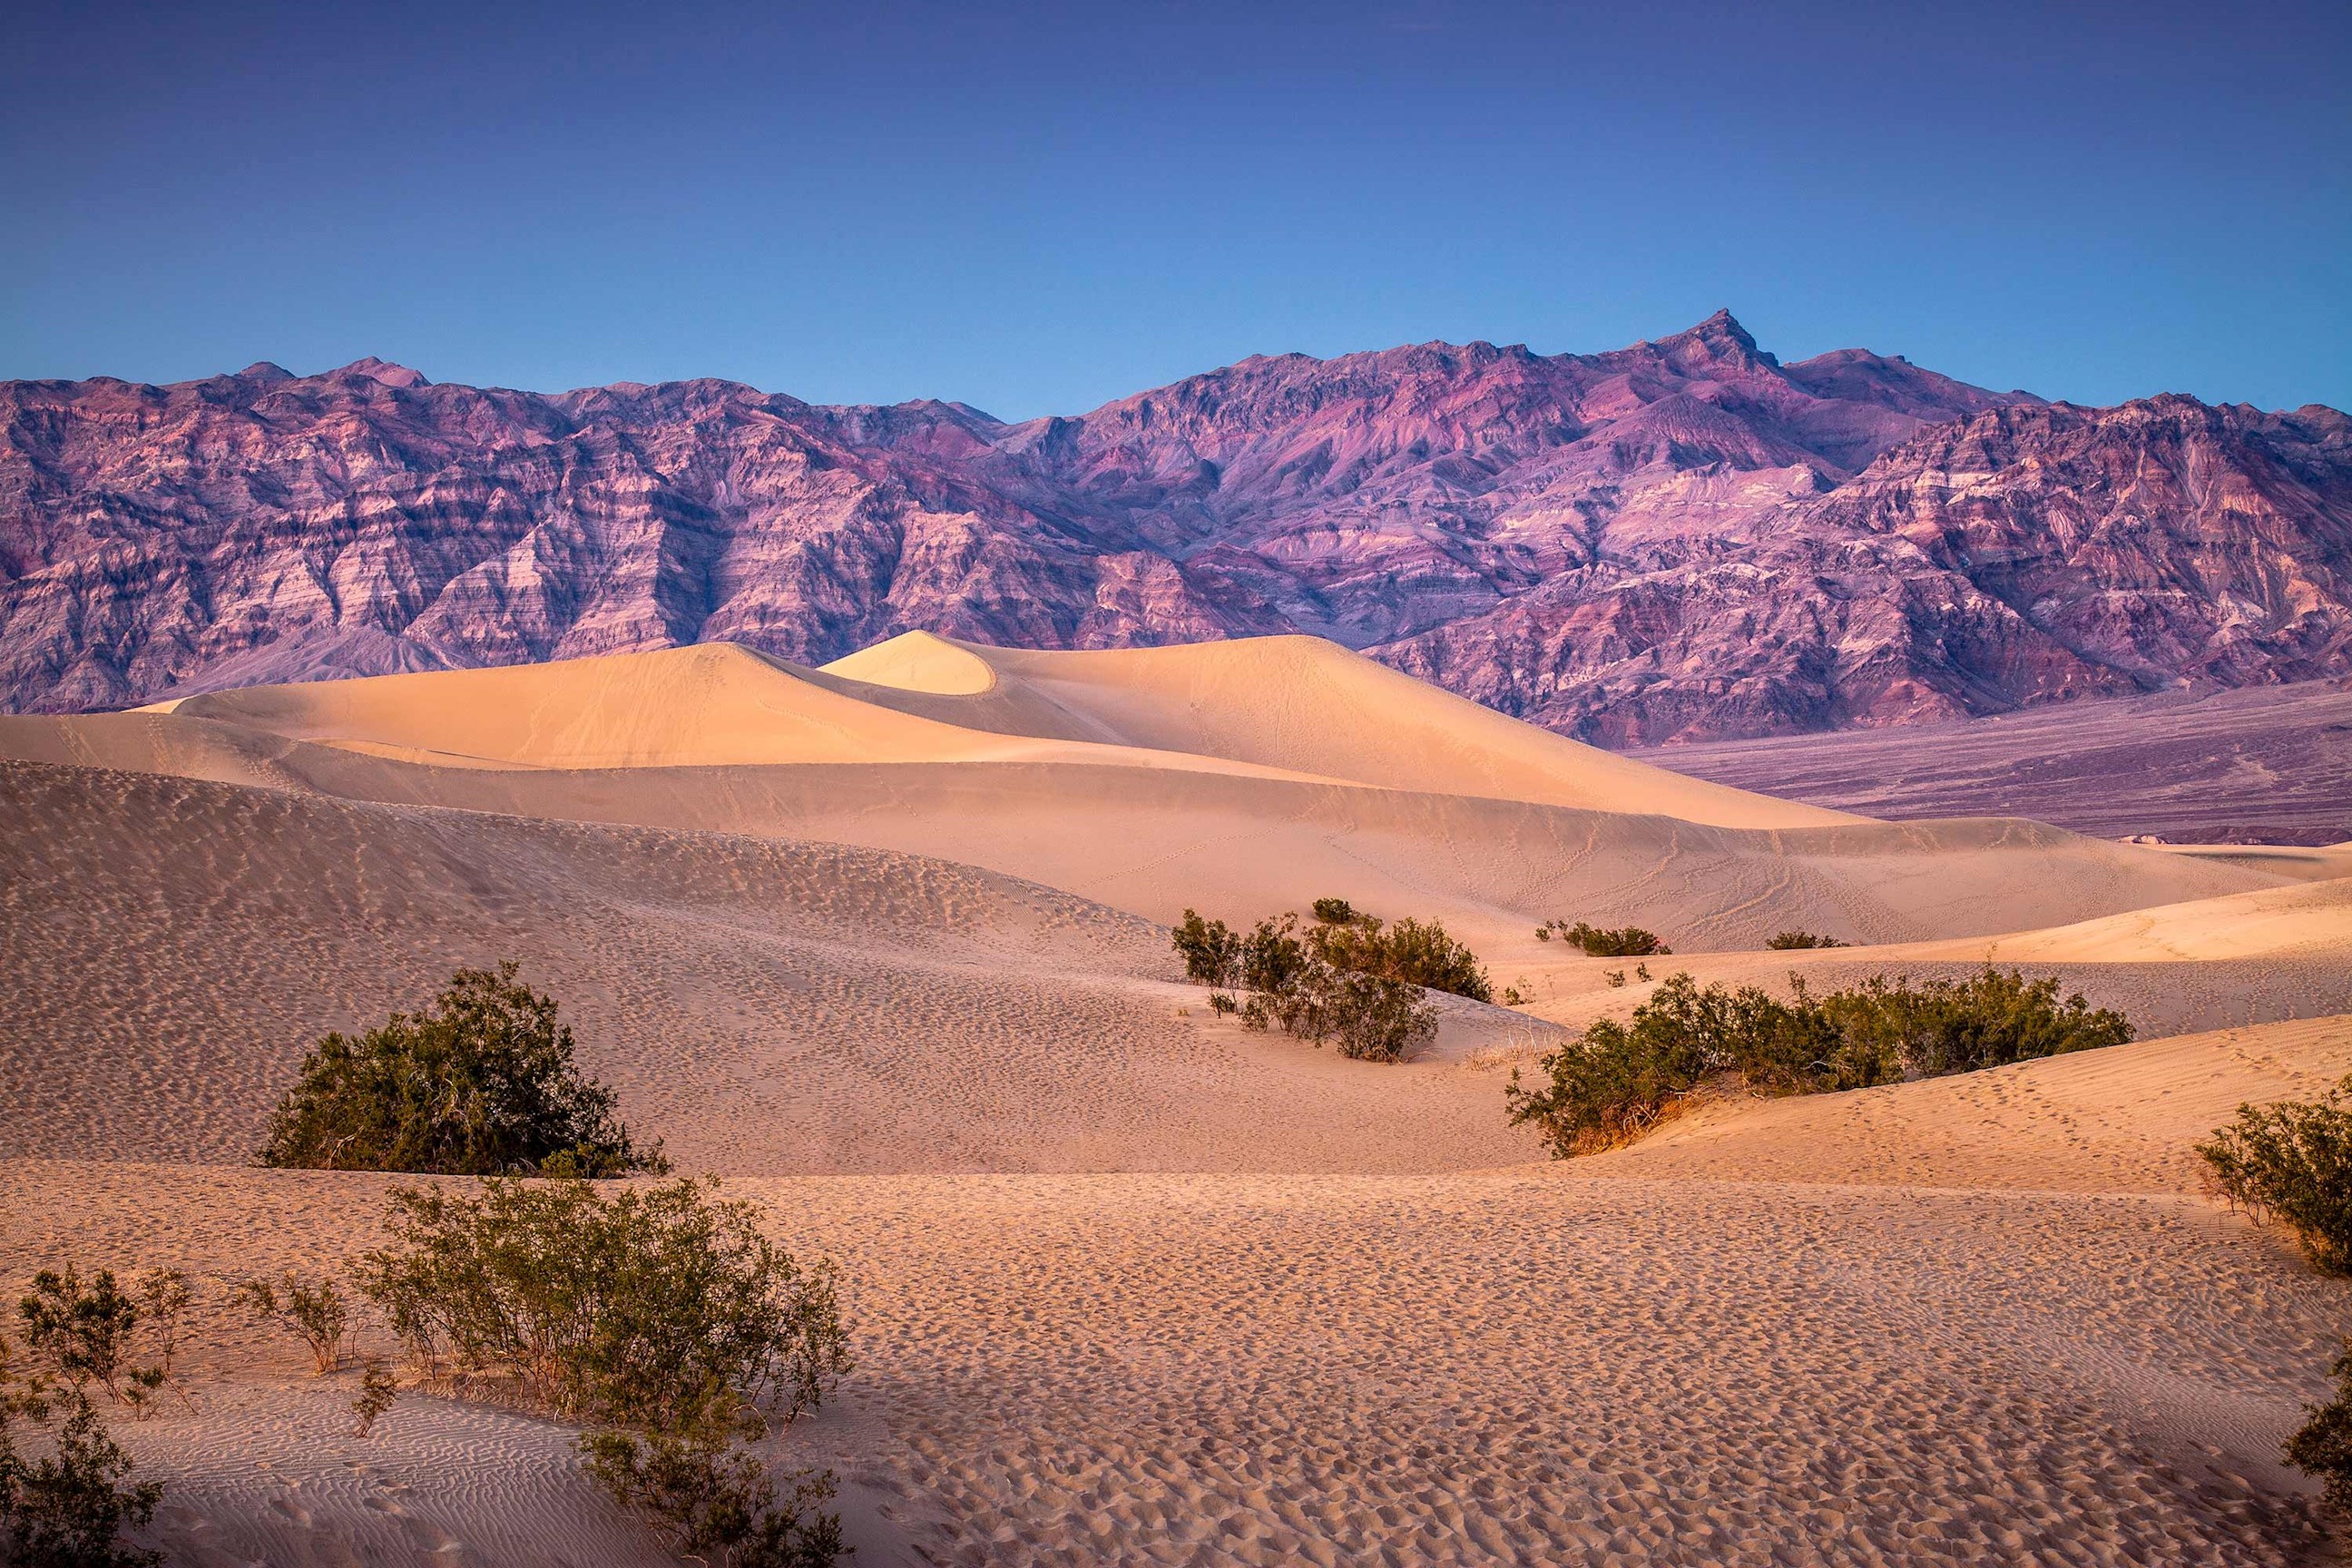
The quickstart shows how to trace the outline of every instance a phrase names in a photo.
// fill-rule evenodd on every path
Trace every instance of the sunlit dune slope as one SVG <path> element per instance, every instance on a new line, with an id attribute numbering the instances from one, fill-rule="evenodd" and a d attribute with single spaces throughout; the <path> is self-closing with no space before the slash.
<path id="1" fill-rule="evenodd" d="M 1128 756 L 1126 748 L 1068 744 L 1059 740 L 969 729 L 863 700 L 847 684 L 736 646 L 711 644 L 542 664 L 428 672 L 209 693 L 146 710 L 165 730 L 192 720 L 432 766 L 571 770 L 760 764 L 885 763 L 1035 760 L 1140 762 L 1180 770 L 1205 764 L 1176 755 Z M 1257 771 L 1221 761 L 1206 764 L 1223 771 Z"/>
<path id="2" fill-rule="evenodd" d="M 1790 925 L 1886 943 L 2027 930 L 2280 884 L 2312 868 L 2171 854 L 2003 819 L 1892 825 L 1838 818 L 1635 764 L 1498 716 L 1316 639 L 1297 637 L 1103 653 L 1023 654 L 909 634 L 819 672 L 719 645 L 562 663 L 211 693 L 158 710 L 63 719 L 0 719 L 0 755 L 63 764 L 122 768 L 380 802 L 864 845 L 986 866 L 1164 921 L 1191 906 L 1237 921 L 1332 894 L 1385 913 L 1434 915 L 1484 946 L 1511 943 L 1550 916 L 1649 923 L 1686 950 L 1748 947 Z"/>
<path id="3" fill-rule="evenodd" d="M 1687 821 L 1738 827 L 1801 826 L 1860 818 L 1704 783 L 1568 740 L 1405 676 L 1324 639 L 1297 635 L 1092 653 L 1003 649 L 910 632 L 824 667 L 826 673 L 864 682 L 869 700 L 960 725 L 1013 734 L 1045 734 L 1202 755 L 1391 788 L 1673 816 Z"/>
<path id="4" fill-rule="evenodd" d="M 1984 944 L 1984 955 L 1997 962 L 2190 963 L 2336 952 L 2352 966 L 2352 879 L 2342 878 L 2141 910 L 2059 928 L 2000 937 Z"/>
<path id="5" fill-rule="evenodd" d="M 560 662 L 210 693 L 179 701 L 158 721 L 207 720 L 279 736 L 436 765 L 571 769 L 727 765 L 1059 761 L 1311 777 L 1423 793 L 1514 799 L 1744 827 L 1799 826 L 1859 819 L 1693 780 L 1576 743 L 1452 696 L 1318 638 L 1285 637 L 1159 649 L 1065 653 L 1015 653 L 910 633 L 816 672 L 724 644 Z"/>
<path id="6" fill-rule="evenodd" d="M 1597 1173 L 2092 1191 L 2200 1192 L 2204 1168 L 2193 1149 L 2242 1103 L 2318 1098 L 2352 1072 L 2352 1016 L 2336 1016 L 2148 1040 L 1978 1072 L 1847 1093 L 1763 1100 L 1738 1097 L 1706 1105 L 1638 1143 L 1578 1167 Z"/>

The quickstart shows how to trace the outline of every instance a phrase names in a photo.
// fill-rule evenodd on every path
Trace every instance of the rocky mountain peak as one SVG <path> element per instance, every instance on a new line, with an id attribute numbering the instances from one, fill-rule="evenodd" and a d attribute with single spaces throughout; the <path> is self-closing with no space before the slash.
<path id="1" fill-rule="evenodd" d="M 431 384 L 422 374 L 413 369 L 371 356 L 367 356 L 328 373 L 330 378 L 358 377 L 368 379 L 386 386 L 405 389 L 425 386 Z"/>

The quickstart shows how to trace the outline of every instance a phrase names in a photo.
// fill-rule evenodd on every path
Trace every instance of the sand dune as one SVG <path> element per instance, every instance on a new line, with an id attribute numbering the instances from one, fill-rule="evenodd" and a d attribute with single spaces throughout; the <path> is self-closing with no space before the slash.
<path id="1" fill-rule="evenodd" d="M 172 1489 L 151 1537 L 184 1563 L 570 1565 L 662 1560 L 581 1476 L 561 1426 L 412 1394 L 371 1440 L 348 1436 L 347 1397 L 221 1305 L 230 1281 L 288 1264 L 330 1268 L 366 1248 L 388 1179 L 240 1167 L 308 1041 L 421 1003 L 455 966 L 512 956 L 559 997 L 633 1125 L 764 1206 L 777 1237 L 848 1270 L 858 1369 L 824 1419 L 784 1438 L 775 1458 L 835 1465 L 861 1564 L 2280 1564 L 2321 1552 L 2311 1489 L 2275 1460 L 2343 1326 L 2341 1287 L 2312 1278 L 2283 1242 L 2199 1201 L 2192 1144 L 2242 1100 L 2316 1092 L 2352 1067 L 2352 890 L 2333 851 L 2168 850 L 2094 840 L 2011 817 L 1876 824 L 1677 778 L 1487 714 L 1311 638 L 1103 654 L 1030 654 L 909 636 L 812 671 L 725 647 L 195 696 L 158 710 L 0 724 L 0 1285 L 48 1263 L 187 1268 L 209 1295 L 189 1347 L 201 1409 L 124 1426 L 132 1451 Z M 1738 981 L 1958 972 L 1990 959 L 2055 973 L 2165 1038 L 1989 1073 L 1832 1097 L 1708 1103 L 1629 1150 L 1557 1166 L 1502 1118 L 1506 1071 L 1651 989 L 1530 933 L 1552 915 L 1652 925 L 1682 950 L 1652 969 Z M 1188 904 L 1238 921 L 1326 894 L 1447 921 L 1533 1008 L 1446 1002 L 1440 1041 L 1415 1063 L 1379 1068 L 1214 1021 L 1179 975 L 1161 924 Z M 1765 953 L 1763 936 L 1796 925 L 1878 945 Z"/>
<path id="2" fill-rule="evenodd" d="M 2192 1145 L 2229 1121 L 2241 1103 L 2317 1099 L 2352 1072 L 2352 1016 L 2337 1016 L 2146 1041 L 1943 1079 L 1842 1094 L 1764 1100 L 1738 1098 L 1710 1103 L 1633 1147 L 1601 1157 L 1592 1165 L 1629 1174 L 1990 1188 L 2032 1187 L 2091 1192 L 2200 1192 L 2204 1174 Z"/>
<path id="3" fill-rule="evenodd" d="M 1857 820 L 1851 816 L 1707 784 L 1570 741 L 1423 683 L 1318 637 L 1279 637 L 1100 653 L 997 649 L 913 632 L 833 663 L 825 672 L 858 679 L 868 700 L 950 722 L 1011 734 L 1051 734 L 1202 756 L 1416 793 L 1499 798 L 1602 811 L 1643 813 L 1731 827 L 1797 826 Z"/>
<path id="4" fill-rule="evenodd" d="M 855 848 L 371 805 L 180 780 L 0 764 L 0 923 L 1 1147 L 16 1152 L 241 1161 L 310 1041 L 425 1002 L 454 967 L 514 957 L 578 1019 L 584 1059 L 616 1086 L 630 1116 L 666 1132 L 686 1167 L 739 1172 L 1118 1169 L 1422 1170 L 1526 1159 L 1533 1146 L 1496 1116 L 1499 1079 L 1438 1062 L 1383 1070 L 1210 1020 L 1154 925 L 1061 892 L 960 865 Z M 1549 1027 L 1515 1014 L 1465 1005 L 1450 1011 L 1443 1057 L 1458 1057 Z"/>
<path id="5" fill-rule="evenodd" d="M 1480 943 L 1508 941 L 1554 914 L 1671 929 L 1689 949 L 1752 947 L 1775 930 L 1801 924 L 1887 943 L 2012 931 L 2284 883 L 2310 868 L 2169 854 L 2001 819 L 1893 826 L 1799 811 L 1610 757 L 1466 703 L 1312 638 L 1085 655 L 1011 653 L 910 635 L 815 672 L 719 646 L 512 669 L 433 673 L 192 697 L 172 712 L 0 721 L 0 752 L 25 760 L 134 769 L 373 801 L 853 844 L 958 860 L 1054 886 L 1163 922 L 1192 906 L 1236 921 L 1331 893 L 1386 912 L 1436 915 Z"/>

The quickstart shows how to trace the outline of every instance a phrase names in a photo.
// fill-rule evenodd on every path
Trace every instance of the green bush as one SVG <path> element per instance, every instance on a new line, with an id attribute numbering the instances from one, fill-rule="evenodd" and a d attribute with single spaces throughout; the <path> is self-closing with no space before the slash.
<path id="1" fill-rule="evenodd" d="M 1891 984 L 1875 975 L 1855 991 L 1833 993 L 1822 999 L 1833 1023 L 1849 1041 L 1849 1049 L 1882 1064 L 1876 1081 L 1895 1077 L 1915 1079 L 1977 1069 L 2129 1042 L 2134 1029 L 2124 1015 L 2106 1009 L 2092 1010 L 2079 994 L 2061 1000 L 2055 977 L 2029 981 L 2018 971 L 2000 972 L 1990 965 L 1964 981 L 1931 980 L 1914 987 L 1902 976 Z"/>
<path id="2" fill-rule="evenodd" d="M 2262 1222 L 2276 1220 L 2293 1230 L 2315 1267 L 2329 1274 L 2352 1274 L 2352 1077 L 2318 1101 L 2240 1106 L 2235 1121 L 2198 1146 L 2224 1197 Z"/>
<path id="3" fill-rule="evenodd" d="M 2325 1500 L 2342 1512 L 2352 1515 L 2352 1340 L 2347 1340 L 2343 1352 L 2331 1367 L 2339 1385 L 2335 1398 L 2326 1405 L 2306 1406 L 2306 1422 L 2283 1447 L 2286 1460 L 2323 1481 Z"/>
<path id="4" fill-rule="evenodd" d="M 1389 926 L 1370 916 L 1357 915 L 1345 923 L 1320 922 L 1307 935 L 1307 948 L 1313 956 L 1336 968 L 1489 1003 L 1494 999 L 1490 980 L 1467 946 L 1452 939 L 1441 923 L 1407 917 Z"/>
<path id="5" fill-rule="evenodd" d="M 765 1466 L 733 1445 L 723 1420 L 716 1418 L 685 1433 L 638 1433 L 605 1428 L 584 1435 L 579 1444 L 592 1475 L 616 1500 L 662 1531 L 678 1554 L 725 1568 L 828 1568 L 844 1551 L 839 1517 L 822 1509 L 835 1491 L 831 1474 L 802 1469 L 787 1474 L 790 1490 L 782 1496 Z"/>
<path id="6" fill-rule="evenodd" d="M 572 1030 L 557 1023 L 557 1004 L 516 981 L 516 965 L 506 962 L 497 971 L 460 970 L 427 1015 L 400 1015 L 355 1039 L 331 1033 L 303 1060 L 299 1080 L 276 1108 L 258 1162 L 269 1166 L 483 1175 L 520 1173 L 604 1177 L 637 1171 L 667 1172 L 658 1143 L 640 1150 L 617 1118 L 611 1091 L 576 1071 Z"/>
<path id="7" fill-rule="evenodd" d="M 1260 920 L 1241 943 L 1239 956 L 1240 983 L 1246 990 L 1263 995 L 1280 995 L 1291 990 L 1306 971 L 1310 957 L 1306 942 L 1296 935 L 1297 915 L 1286 913 L 1279 917 Z"/>
<path id="8" fill-rule="evenodd" d="M 602 1197 L 588 1183 L 492 1179 L 474 1196 L 436 1188 L 394 1190 L 385 1222 L 394 1245 L 366 1254 L 357 1272 L 361 1286 L 424 1367 L 509 1382 L 525 1398 L 555 1414 L 591 1422 L 677 1431 L 720 1397 L 793 1421 L 820 1404 L 824 1391 L 849 1364 L 834 1274 L 828 1264 L 803 1265 L 761 1235 L 751 1205 L 714 1200 L 715 1182 L 690 1180 Z"/>
<path id="9" fill-rule="evenodd" d="M 1239 973 L 1242 940 L 1221 921 L 1205 921 L 1196 910 L 1187 908 L 1181 922 L 1174 928 L 1172 944 L 1184 962 L 1188 981 L 1216 987 L 1234 984 Z"/>
<path id="10" fill-rule="evenodd" d="M 140 1410 L 161 1390 L 171 1387 L 184 1405 L 194 1406 L 173 1375 L 179 1323 L 191 1300 L 186 1278 L 179 1269 L 153 1268 L 140 1279 L 135 1293 L 123 1292 L 111 1271 L 100 1269 L 87 1284 L 69 1263 L 61 1270 L 39 1270 L 17 1308 L 27 1347 L 43 1373 L 79 1391 L 95 1382 L 111 1402 Z"/>
<path id="11" fill-rule="evenodd" d="M 1764 945 L 1767 950 L 1780 951 L 1842 948 L 1853 945 L 1842 940 L 1801 930 L 1781 931 L 1769 938 Z"/>
<path id="12" fill-rule="evenodd" d="M 1530 1090 L 1515 1073 L 1506 1097 L 1512 1121 L 1535 1124 L 1556 1158 L 1591 1152 L 1640 1135 L 1705 1079 L 1726 1074 L 1759 1093 L 1787 1094 L 1831 1091 L 1955 1072 L 2127 1041 L 2133 1030 L 2120 1014 L 2089 1009 L 2080 995 L 2059 1001 L 2055 980 L 2032 981 L 1988 968 L 1964 982 L 1873 978 L 1859 988 L 1814 997 L 1801 978 L 1791 974 L 1792 1000 L 1783 1002 L 1755 987 L 1699 986 L 1686 973 L 1671 975 L 1634 1012 L 1629 1024 L 1600 1020 L 1538 1064 L 1547 1081 Z"/>
<path id="13" fill-rule="evenodd" d="M 22 1380 L 9 1361 L 6 1342 L 0 1339 L 0 1561 L 22 1568 L 152 1568 L 163 1561 L 161 1553 L 125 1546 L 119 1538 L 125 1528 L 143 1528 L 152 1519 L 163 1489 L 156 1482 L 131 1482 L 132 1460 L 109 1433 L 87 1391 L 92 1374 L 53 1390 L 45 1382 Z M 53 1425 L 47 1455 L 37 1460 L 27 1459 L 16 1445 L 19 1428 L 46 1428 Z"/>
<path id="14" fill-rule="evenodd" d="M 1173 932 L 1173 944 L 1185 962 L 1188 979 L 1214 987 L 1239 986 L 1248 996 L 1241 1003 L 1223 990 L 1213 991 L 1209 1005 L 1218 1014 L 1238 1011 L 1245 1025 L 1260 1029 L 1276 1026 L 1357 1059 L 1395 1062 L 1436 1037 L 1437 1014 L 1423 994 L 1435 989 L 1485 1002 L 1493 1000 L 1490 981 L 1467 947 L 1453 940 L 1439 922 L 1406 918 L 1390 925 L 1339 899 L 1320 899 L 1313 903 L 1314 923 L 1302 931 L 1295 911 L 1260 920 L 1244 935 L 1188 908 Z"/>
<path id="15" fill-rule="evenodd" d="M 289 1268 L 277 1280 L 256 1279 L 243 1282 L 232 1291 L 232 1300 L 243 1305 L 255 1320 L 269 1322 L 301 1338 L 312 1355 L 315 1372 L 322 1376 L 341 1369 L 352 1352 L 349 1339 L 352 1329 L 350 1305 L 340 1288 L 330 1279 L 309 1282 Z"/>
<path id="16" fill-rule="evenodd" d="M 1340 970 L 1312 958 L 1279 992 L 1255 992 L 1240 1012 L 1245 1025 L 1260 1028 L 1276 1024 L 1289 1033 L 1317 1044 L 1333 1043 L 1341 1055 L 1355 1059 L 1393 1063 L 1435 1038 L 1437 1014 L 1418 987 L 1398 981 Z"/>
<path id="17" fill-rule="evenodd" d="M 1652 931 L 1633 925 L 1621 928 L 1597 928 L 1580 920 L 1572 925 L 1555 919 L 1537 929 L 1538 939 L 1549 941 L 1556 934 L 1562 941 L 1585 952 L 1588 955 L 1604 957 L 1637 957 L 1670 954 L 1672 951 Z"/>
<path id="18" fill-rule="evenodd" d="M 134 1297 L 121 1290 L 112 1271 L 101 1269 L 86 1284 L 70 1262 L 62 1270 L 44 1269 L 35 1275 L 30 1291 L 18 1302 L 18 1313 L 28 1348 L 48 1373 L 79 1389 L 95 1382 L 115 1404 L 136 1403 L 138 1389 L 131 1342 L 140 1316 Z"/>
<path id="19" fill-rule="evenodd" d="M 579 1441 L 592 1472 L 620 1503 L 661 1525 L 687 1551 L 747 1568 L 830 1563 L 839 1547 L 838 1519 L 814 1508 L 831 1489 L 831 1476 L 802 1472 L 781 1504 L 761 1465 L 737 1441 L 814 1411 L 851 1362 L 832 1267 L 802 1264 L 766 1239 L 751 1205 L 715 1199 L 716 1182 L 688 1180 L 604 1198 L 583 1180 L 542 1184 L 492 1178 L 473 1196 L 436 1189 L 394 1191 L 385 1223 L 394 1245 L 367 1254 L 358 1271 L 361 1286 L 427 1373 L 491 1380 L 546 1411 L 593 1426 Z"/>

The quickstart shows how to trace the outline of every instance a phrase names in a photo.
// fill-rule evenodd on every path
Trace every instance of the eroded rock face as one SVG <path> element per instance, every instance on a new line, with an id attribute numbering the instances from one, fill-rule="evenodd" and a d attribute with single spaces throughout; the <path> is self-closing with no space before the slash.
<path id="1" fill-rule="evenodd" d="M 2333 410 L 2268 415 L 2169 397 L 2095 412 L 1989 392 L 1855 350 L 1783 367 L 1723 313 L 1675 338 L 1589 357 L 1440 343 L 1339 358 L 1260 357 L 1076 416 L 1006 425 L 959 404 L 832 408 L 713 381 L 539 395 L 440 384 L 375 360 L 299 379 L 272 365 L 168 388 L 101 381 L 0 385 L 0 704 L 25 711 L 118 706 L 225 684 L 555 658 L 722 638 L 816 662 L 910 627 L 1030 647 L 1121 647 L 1297 629 L 1328 635 L 1512 712 L 1612 743 L 1908 721 L 2190 679 L 2235 686 L 2345 669 L 2352 437 Z"/>

